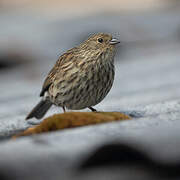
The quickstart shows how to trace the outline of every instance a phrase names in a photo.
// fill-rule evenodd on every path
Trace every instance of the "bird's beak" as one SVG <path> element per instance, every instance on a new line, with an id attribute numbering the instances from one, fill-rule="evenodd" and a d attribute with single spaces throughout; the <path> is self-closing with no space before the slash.
<path id="1" fill-rule="evenodd" d="M 117 40 L 118 39 L 113 38 L 110 42 L 111 45 L 119 44 L 121 42 Z"/>

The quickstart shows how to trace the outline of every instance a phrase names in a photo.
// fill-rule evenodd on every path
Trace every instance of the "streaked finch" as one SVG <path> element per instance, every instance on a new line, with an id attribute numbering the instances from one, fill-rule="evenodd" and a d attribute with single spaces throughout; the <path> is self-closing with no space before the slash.
<path id="1" fill-rule="evenodd" d="M 112 86 L 114 78 L 114 65 L 115 45 L 119 43 L 118 39 L 113 39 L 111 35 L 103 33 L 99 33 L 90 37 L 78 46 L 69 50 L 65 54 L 61 55 L 52 69 L 45 80 L 40 95 L 42 99 L 34 108 L 25 119 L 29 119 L 34 117 L 38 119 L 42 118 L 49 108 L 54 104 L 54 105 L 62 107 L 65 113 L 65 108 L 74 110 L 78 110 L 86 108 L 96 111 L 92 106 L 96 105 L 103 100 L 110 90 Z"/>

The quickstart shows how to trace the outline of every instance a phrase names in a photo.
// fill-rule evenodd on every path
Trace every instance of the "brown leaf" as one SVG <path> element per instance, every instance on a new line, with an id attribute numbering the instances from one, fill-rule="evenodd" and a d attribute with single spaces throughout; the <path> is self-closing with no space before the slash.
<path id="1" fill-rule="evenodd" d="M 29 128 L 23 132 L 20 133 L 14 136 L 13 135 L 13 139 L 17 138 L 17 137 L 30 135 L 42 133 L 46 132 L 55 131 L 61 129 L 71 128 L 76 127 L 84 126 L 88 125 L 97 124 L 115 121 L 119 120 L 123 120 L 132 119 L 127 115 L 123 114 L 119 112 L 68 112 L 66 113 L 60 114 L 56 114 L 45 119 L 44 120 L 43 122 L 38 125 L 34 127 Z"/>

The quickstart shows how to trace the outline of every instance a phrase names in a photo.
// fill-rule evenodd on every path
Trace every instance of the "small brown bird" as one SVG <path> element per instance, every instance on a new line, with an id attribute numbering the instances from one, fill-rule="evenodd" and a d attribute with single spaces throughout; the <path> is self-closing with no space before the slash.
<path id="1" fill-rule="evenodd" d="M 78 110 L 88 108 L 93 111 L 97 111 L 91 107 L 95 105 L 103 100 L 110 90 L 112 86 L 114 78 L 114 65 L 115 45 L 119 43 L 118 39 L 113 39 L 111 35 L 103 33 L 99 33 L 90 37 L 85 41 L 78 46 L 69 50 L 61 56 L 60 56 L 55 65 L 49 73 L 47 77 L 44 82 L 40 95 L 42 99 L 34 108 L 25 119 L 29 119 L 34 117 L 38 119 L 42 118 L 51 106 L 53 104 L 62 107 L 65 113 L 65 108 L 74 110 Z"/>

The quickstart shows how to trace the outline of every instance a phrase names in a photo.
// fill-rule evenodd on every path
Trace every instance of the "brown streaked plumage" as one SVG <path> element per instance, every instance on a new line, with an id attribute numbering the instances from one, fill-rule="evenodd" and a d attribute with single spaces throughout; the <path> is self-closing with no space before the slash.
<path id="1" fill-rule="evenodd" d="M 49 73 L 47 77 L 44 82 L 40 96 L 43 97 L 39 104 L 32 110 L 26 118 L 27 119 L 34 117 L 38 119 L 42 118 L 52 104 L 62 107 L 65 113 L 65 107 L 69 109 L 77 110 L 87 108 L 91 109 L 93 111 L 97 111 L 91 107 L 95 105 L 103 100 L 110 90 L 112 86 L 114 78 L 114 64 L 115 44 L 120 43 L 116 39 L 112 39 L 112 35 L 103 33 L 99 33 L 90 37 L 85 41 L 78 46 L 69 50 L 61 56 L 60 56 L 55 65 Z"/>

